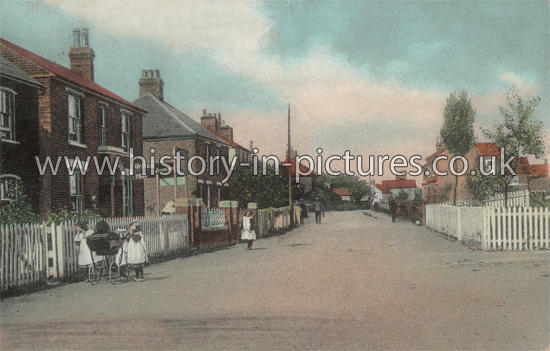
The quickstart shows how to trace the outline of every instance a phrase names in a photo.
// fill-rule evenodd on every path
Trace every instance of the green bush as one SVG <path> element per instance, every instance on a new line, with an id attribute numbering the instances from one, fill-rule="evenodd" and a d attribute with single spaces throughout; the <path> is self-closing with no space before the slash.
<path id="1" fill-rule="evenodd" d="M 16 197 L 14 201 L 8 205 L 2 208 L 0 212 L 0 224 L 25 224 L 40 223 L 41 219 L 39 215 L 35 214 L 32 210 L 31 205 L 27 197 L 25 187 L 19 182 L 16 189 Z"/>
<path id="2" fill-rule="evenodd" d="M 98 219 L 102 217 L 97 212 L 88 210 L 81 213 L 70 213 L 65 210 L 59 211 L 61 212 L 51 214 L 47 221 L 48 224 L 53 223 L 59 223 L 69 221 L 85 220 L 94 219 Z"/>

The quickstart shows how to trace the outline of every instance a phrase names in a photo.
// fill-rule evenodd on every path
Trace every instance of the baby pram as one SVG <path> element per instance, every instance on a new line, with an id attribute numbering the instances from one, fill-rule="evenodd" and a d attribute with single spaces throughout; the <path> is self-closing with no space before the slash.
<path id="1" fill-rule="evenodd" d="M 92 234 L 86 237 L 86 242 L 91 252 L 92 258 L 92 263 L 89 268 L 89 280 L 92 285 L 96 284 L 101 280 L 109 280 L 113 285 L 119 282 L 121 274 L 120 269 L 122 256 L 121 254 L 117 263 L 117 255 L 123 246 L 123 244 L 125 239 L 120 237 L 117 233 L 110 232 L 108 233 L 98 233 Z M 93 252 L 98 256 L 104 256 L 104 260 L 98 262 L 94 262 L 94 257 Z"/>

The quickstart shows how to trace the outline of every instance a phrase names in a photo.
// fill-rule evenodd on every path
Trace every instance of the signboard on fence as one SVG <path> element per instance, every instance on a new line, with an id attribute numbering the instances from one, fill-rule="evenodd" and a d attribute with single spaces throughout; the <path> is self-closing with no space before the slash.
<path id="1" fill-rule="evenodd" d="M 227 229 L 225 215 L 225 210 L 221 209 L 201 209 L 201 226 L 203 230 L 212 230 Z"/>

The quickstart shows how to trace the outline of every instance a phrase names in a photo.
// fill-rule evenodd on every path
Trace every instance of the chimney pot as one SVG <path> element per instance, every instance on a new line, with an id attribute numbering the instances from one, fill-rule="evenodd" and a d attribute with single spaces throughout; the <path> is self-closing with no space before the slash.
<path id="1" fill-rule="evenodd" d="M 77 46 L 76 47 L 80 46 L 80 29 L 78 28 L 74 28 L 73 31 L 73 46 Z"/>
<path id="2" fill-rule="evenodd" d="M 81 32 L 82 34 L 82 38 L 83 40 L 82 45 L 85 46 L 89 46 L 89 29 L 87 28 L 83 28 Z"/>
<path id="3" fill-rule="evenodd" d="M 159 99 L 163 101 L 164 99 L 163 89 L 164 83 L 162 79 L 160 79 L 160 70 L 142 70 L 142 76 L 139 81 L 140 91 L 140 96 L 147 92 L 151 93 L 153 95 Z"/>
<path id="4" fill-rule="evenodd" d="M 94 51 L 88 46 L 89 42 L 89 31 L 86 27 L 81 30 L 76 27 L 73 31 L 74 46 L 71 47 L 69 51 L 71 70 L 89 79 L 94 80 L 94 68 L 93 61 L 95 57 Z"/>

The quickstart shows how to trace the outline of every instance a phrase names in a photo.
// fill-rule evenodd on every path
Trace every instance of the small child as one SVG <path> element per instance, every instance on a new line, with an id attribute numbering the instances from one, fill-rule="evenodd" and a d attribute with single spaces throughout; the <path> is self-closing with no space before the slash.
<path id="1" fill-rule="evenodd" d="M 136 276 L 136 281 L 140 282 L 144 282 L 143 271 L 143 266 L 148 260 L 146 248 L 142 230 L 140 222 L 133 222 L 130 226 L 130 239 L 128 242 L 127 250 L 128 254 L 127 261 L 130 267 L 134 268 Z"/>
<path id="2" fill-rule="evenodd" d="M 77 233 L 74 238 L 75 243 L 75 247 L 77 251 L 78 259 L 79 270 L 80 274 L 88 275 L 87 271 L 89 266 L 92 265 L 92 262 L 96 263 L 103 260 L 103 256 L 98 256 L 94 253 L 91 252 L 86 242 L 86 237 L 90 235 L 94 234 L 94 230 L 88 229 L 88 222 L 85 220 L 80 220 L 76 222 L 75 228 Z"/>

